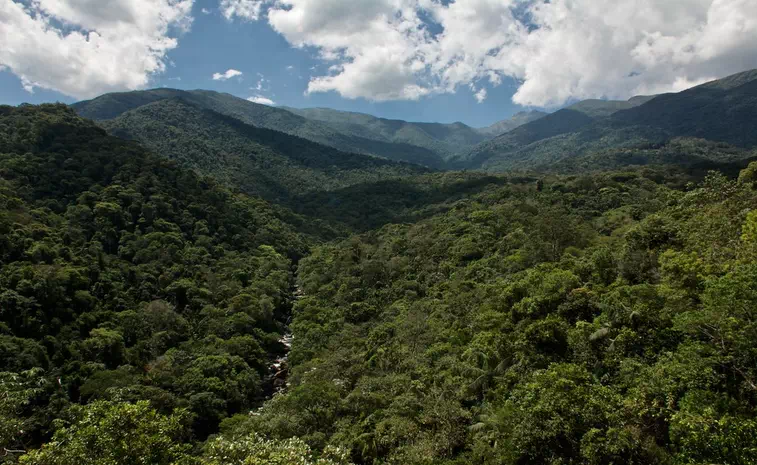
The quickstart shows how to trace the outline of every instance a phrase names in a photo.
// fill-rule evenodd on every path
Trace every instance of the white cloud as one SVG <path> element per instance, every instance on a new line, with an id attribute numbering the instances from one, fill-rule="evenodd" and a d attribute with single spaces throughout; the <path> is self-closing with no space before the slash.
<path id="1" fill-rule="evenodd" d="M 330 70 L 311 79 L 307 92 L 336 91 L 345 97 L 375 100 L 416 99 L 434 93 L 453 92 L 459 87 L 486 79 L 495 86 L 512 77 L 519 84 L 513 100 L 523 105 L 552 107 L 577 98 L 626 98 L 632 95 L 680 90 L 707 80 L 757 66 L 757 0 L 636 0 L 624 3 L 617 0 L 461 0 L 443 3 L 439 0 L 279 0 L 267 11 L 270 25 L 296 47 L 314 47 Z M 481 100 L 486 95 L 480 91 L 475 96 Z"/>
<path id="2" fill-rule="evenodd" d="M 364 97 L 373 100 L 416 99 L 429 93 L 428 87 L 419 82 L 419 71 L 425 67 L 423 55 L 419 48 L 427 41 L 427 34 L 411 0 L 283 0 L 268 11 L 268 18 L 272 27 L 297 47 L 312 46 L 319 49 L 322 58 L 337 62 L 337 67 L 331 67 L 328 75 L 315 77 L 309 84 L 308 92 L 336 91 L 348 98 Z"/>
<path id="3" fill-rule="evenodd" d="M 238 17 L 244 20 L 254 21 L 258 20 L 265 0 L 221 0 L 220 5 L 220 11 L 226 19 L 231 20 L 235 17 Z"/>
<path id="4" fill-rule="evenodd" d="M 77 98 L 86 98 L 117 90 L 143 88 L 149 83 L 151 76 L 164 71 L 166 54 L 178 45 L 174 33 L 188 30 L 192 22 L 191 11 L 193 0 L 113 0 L 106 2 L 99 0 L 37 0 L 27 3 L 11 0 L 0 0 L 0 66 L 10 70 L 20 78 L 25 89 L 31 92 L 36 87 L 55 90 Z"/>
<path id="5" fill-rule="evenodd" d="M 212 12 L 212 11 L 206 8 L 202 8 L 201 11 L 202 13 L 206 15 L 210 15 Z"/>
<path id="6" fill-rule="evenodd" d="M 243 75 L 243 72 L 233 69 L 229 69 L 223 73 L 214 73 L 211 79 L 218 81 L 225 81 L 235 77 Z"/>
<path id="7" fill-rule="evenodd" d="M 276 104 L 275 103 L 274 101 L 270 99 L 260 95 L 256 95 L 251 97 L 247 98 L 247 100 L 254 103 L 272 106 Z"/>
<path id="8" fill-rule="evenodd" d="M 479 91 L 474 94 L 474 96 L 478 103 L 482 103 L 486 100 L 487 96 L 487 91 L 485 88 L 481 88 Z"/>

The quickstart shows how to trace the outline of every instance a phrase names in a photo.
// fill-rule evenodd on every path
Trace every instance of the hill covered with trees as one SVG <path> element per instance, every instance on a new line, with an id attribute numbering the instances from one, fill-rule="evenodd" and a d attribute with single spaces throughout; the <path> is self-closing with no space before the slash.
<path id="1" fill-rule="evenodd" d="M 479 173 L 430 173 L 344 185 L 307 186 L 283 206 L 227 188 L 223 180 L 198 174 L 213 167 L 179 156 L 193 146 L 154 142 L 152 153 L 133 141 L 116 138 L 61 105 L 0 107 L 0 446 L 6 450 L 0 462 L 34 465 L 124 465 L 137 463 L 194 465 L 503 464 L 744 464 L 757 462 L 757 359 L 754 354 L 757 262 L 757 163 L 738 171 L 745 154 L 737 147 L 685 140 L 643 149 L 649 166 L 595 174 L 508 176 Z M 272 165 L 287 155 L 291 163 L 340 163 L 314 146 L 222 118 L 183 100 L 163 99 L 120 115 L 142 125 L 141 110 L 163 115 L 155 133 L 202 131 L 205 124 L 239 146 L 228 152 L 268 148 Z M 271 364 L 287 351 L 282 336 L 290 330 L 295 338 L 288 359 L 288 388 L 273 396 Z M 699 161 L 669 167 L 656 162 L 677 156 Z M 220 179 L 238 181 L 231 166 L 215 172 Z"/>
<path id="2" fill-rule="evenodd" d="M 600 153 L 616 149 L 628 151 L 640 147 L 665 144 L 678 138 L 701 139 L 749 150 L 757 146 L 753 128 L 757 115 L 757 71 L 752 70 L 701 85 L 679 93 L 631 99 L 626 105 L 613 105 L 613 102 L 586 101 L 556 112 L 489 141 L 479 144 L 466 155 L 457 157 L 456 162 L 459 167 L 484 169 L 488 171 L 542 170 L 557 162 L 561 167 L 577 157 L 592 157 L 596 159 Z M 624 166 L 621 160 L 612 158 L 599 166 L 617 168 Z"/>
<path id="3" fill-rule="evenodd" d="M 340 111 L 324 108 L 310 108 L 300 109 L 284 107 L 285 109 L 306 118 L 326 124 L 342 134 L 346 134 L 383 143 L 397 143 L 420 147 L 430 150 L 444 160 L 487 139 L 488 135 L 459 122 L 450 124 L 432 123 L 420 123 L 386 119 L 360 113 Z"/>
<path id="4" fill-rule="evenodd" d="M 74 104 L 73 107 L 81 116 L 99 121 L 112 120 L 128 112 L 153 103 L 179 98 L 200 108 L 234 118 L 246 124 L 261 128 L 274 130 L 322 144 L 345 152 L 375 155 L 392 160 L 409 162 L 433 168 L 441 168 L 444 164 L 443 156 L 435 152 L 422 144 L 418 146 L 401 139 L 395 141 L 356 131 L 342 131 L 316 119 L 310 119 L 281 108 L 254 103 L 231 95 L 202 90 L 187 91 L 171 89 L 153 89 L 153 90 L 106 94 L 95 99 Z"/>
<path id="5" fill-rule="evenodd" d="M 427 172 L 422 166 L 395 162 L 372 156 L 348 153 L 280 132 L 253 126 L 231 117 L 206 109 L 182 98 L 174 98 L 156 101 L 126 112 L 115 118 L 99 123 L 112 134 L 138 141 L 155 152 L 178 161 L 183 165 L 237 187 L 250 194 L 276 201 L 287 201 L 293 197 L 323 190 L 331 190 L 356 184 Z"/>
<path id="6" fill-rule="evenodd" d="M 160 436 L 121 445 L 150 463 L 158 463 L 184 446 L 161 451 L 158 442 L 203 437 L 217 429 L 219 422 L 230 414 L 250 411 L 265 398 L 270 358 L 286 349 L 279 341 L 291 307 L 292 264 L 307 252 L 309 241 L 300 229 L 303 219 L 272 204 L 224 189 L 216 179 L 202 177 L 172 161 L 152 155 L 134 143 L 110 136 L 63 105 L 0 107 L 0 372 L 0 448 L 22 450 L 49 442 L 52 434 L 73 436 L 67 447 L 91 447 L 88 436 L 106 448 L 108 434 L 138 434 L 130 428 Z M 23 456 L 24 463 L 85 463 L 84 452 L 68 451 Z M 116 454 L 124 464 L 120 449 L 98 449 L 98 454 Z M 11 460 L 19 454 L 5 452 L 1 461 Z M 68 420 L 76 424 L 62 430 Z"/>

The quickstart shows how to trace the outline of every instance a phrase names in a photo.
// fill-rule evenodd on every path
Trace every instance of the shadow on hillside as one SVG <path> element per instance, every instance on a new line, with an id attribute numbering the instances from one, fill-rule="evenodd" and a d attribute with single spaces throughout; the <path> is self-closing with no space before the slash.
<path id="1" fill-rule="evenodd" d="M 358 185 L 330 192 L 317 192 L 295 198 L 290 206 L 295 211 L 303 215 L 341 224 L 356 232 L 364 232 L 392 223 L 408 223 L 415 222 L 447 210 L 457 201 L 481 192 L 492 186 L 501 186 L 506 184 L 535 183 L 537 178 L 496 176 L 479 173 L 449 172 L 416 177 L 390 180 Z"/>

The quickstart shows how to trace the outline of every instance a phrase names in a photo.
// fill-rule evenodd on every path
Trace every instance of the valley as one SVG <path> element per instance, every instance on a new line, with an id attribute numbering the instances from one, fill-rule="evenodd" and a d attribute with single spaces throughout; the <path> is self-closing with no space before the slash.
<path id="1" fill-rule="evenodd" d="M 109 94 L 74 104 L 0 106 L 0 441 L 5 451 L 0 462 L 33 465 L 123 464 L 190 465 L 444 465 L 757 463 L 757 356 L 754 351 L 757 266 L 756 72 L 746 72 L 676 93 L 620 101 L 584 100 L 549 114 L 530 110 L 482 129 L 461 124 L 415 123 L 320 108 L 274 108 L 217 92 L 164 89 Z"/>

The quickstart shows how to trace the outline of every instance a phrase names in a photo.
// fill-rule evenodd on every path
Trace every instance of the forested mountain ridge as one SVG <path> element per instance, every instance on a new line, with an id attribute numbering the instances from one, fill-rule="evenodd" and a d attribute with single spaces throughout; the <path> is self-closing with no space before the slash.
<path id="1" fill-rule="evenodd" d="M 152 89 L 152 90 L 106 94 L 95 99 L 76 103 L 72 105 L 80 115 L 105 123 L 126 113 L 156 102 L 179 98 L 198 107 L 229 116 L 256 127 L 269 129 L 300 137 L 348 152 L 377 155 L 389 159 L 414 163 L 433 168 L 445 168 L 447 160 L 461 153 L 465 153 L 478 143 L 542 117 L 545 113 L 535 111 L 519 113 L 510 119 L 501 121 L 487 128 L 476 129 L 463 124 L 417 123 L 380 118 L 365 114 L 340 111 L 324 108 L 310 108 L 302 109 L 261 105 L 227 94 L 203 90 Z"/>
<path id="2" fill-rule="evenodd" d="M 252 126 L 232 117 L 221 114 L 180 97 L 158 100 L 123 113 L 115 118 L 99 123 L 112 134 L 139 141 L 153 151 L 241 189 L 249 194 L 281 202 L 318 190 L 331 190 L 356 184 L 429 171 L 417 165 L 394 162 L 373 156 L 345 153 L 332 148 L 280 132 Z"/>
<path id="3" fill-rule="evenodd" d="M 333 110 L 326 108 L 310 108 L 300 109 L 283 107 L 287 110 L 312 120 L 324 123 L 341 133 L 354 135 L 363 138 L 389 143 L 403 143 L 428 149 L 438 154 L 445 160 L 458 153 L 467 149 L 488 138 L 488 136 L 462 123 L 443 124 L 439 123 L 421 123 L 387 119 L 365 114 Z"/>
<path id="4" fill-rule="evenodd" d="M 676 138 L 693 138 L 728 144 L 750 150 L 757 145 L 753 122 L 757 120 L 757 71 L 747 71 L 676 93 L 647 97 L 638 97 L 631 100 L 637 106 L 613 112 L 607 116 L 595 118 L 590 116 L 594 111 L 586 111 L 585 103 L 562 110 L 478 146 L 466 156 L 459 158 L 458 166 L 486 169 L 490 171 L 527 170 L 546 167 L 555 162 L 578 156 L 594 156 L 603 151 L 614 149 L 631 149 L 638 145 L 664 144 Z"/>
<path id="5" fill-rule="evenodd" d="M 654 97 L 647 97 L 637 96 L 627 101 L 589 100 L 580 101 L 557 111 L 521 125 L 488 141 L 483 142 L 466 154 L 459 154 L 454 161 L 456 167 L 479 168 L 486 165 L 490 158 L 504 157 L 504 154 L 510 153 L 534 143 L 557 136 L 575 132 L 589 125 L 596 120 L 609 116 L 619 111 L 632 108 L 643 104 Z"/>
<path id="6" fill-rule="evenodd" d="M 396 161 L 404 161 L 435 168 L 444 166 L 444 161 L 440 155 L 427 148 L 400 142 L 381 141 L 352 134 L 344 134 L 319 121 L 309 119 L 280 108 L 258 104 L 227 94 L 202 90 L 187 91 L 171 89 L 153 89 L 153 90 L 106 94 L 95 99 L 77 103 L 71 106 L 82 116 L 100 121 L 113 119 L 128 111 L 134 110 L 144 105 L 167 99 L 180 98 L 201 108 L 211 110 L 221 114 L 235 118 L 247 124 L 277 131 L 303 138 L 347 152 L 376 155 Z"/>

